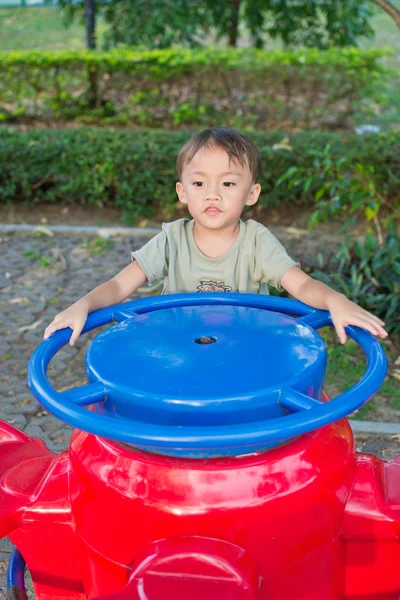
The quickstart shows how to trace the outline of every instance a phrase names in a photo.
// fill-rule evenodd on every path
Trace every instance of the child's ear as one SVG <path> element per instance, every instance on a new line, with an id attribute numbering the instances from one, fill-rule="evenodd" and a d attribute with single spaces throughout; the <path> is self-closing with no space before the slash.
<path id="1" fill-rule="evenodd" d="M 261 187 L 260 184 L 253 184 L 252 188 L 251 189 L 247 200 L 246 203 L 247 206 L 251 206 L 255 204 L 257 201 L 259 197 L 261 191 Z"/>
<path id="2" fill-rule="evenodd" d="M 183 204 L 187 204 L 187 200 L 186 199 L 183 185 L 181 182 L 177 182 L 176 185 L 176 191 L 179 199 Z"/>

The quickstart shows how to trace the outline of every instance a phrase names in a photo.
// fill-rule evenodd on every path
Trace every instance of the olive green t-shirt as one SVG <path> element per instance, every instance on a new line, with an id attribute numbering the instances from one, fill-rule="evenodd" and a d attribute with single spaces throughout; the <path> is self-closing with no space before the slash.
<path id="1" fill-rule="evenodd" d="M 280 281 L 285 272 L 293 266 L 300 266 L 287 253 L 283 246 L 267 228 L 254 220 L 240 221 L 240 231 L 234 244 L 225 254 L 216 258 L 211 258 L 202 253 L 197 246 L 193 234 L 194 220 L 183 218 L 170 223 L 164 223 L 160 232 L 139 250 L 132 253 L 132 259 L 136 260 L 148 279 L 149 285 L 164 279 L 163 293 L 200 292 L 243 292 L 268 294 L 268 284 L 280 290 Z"/>

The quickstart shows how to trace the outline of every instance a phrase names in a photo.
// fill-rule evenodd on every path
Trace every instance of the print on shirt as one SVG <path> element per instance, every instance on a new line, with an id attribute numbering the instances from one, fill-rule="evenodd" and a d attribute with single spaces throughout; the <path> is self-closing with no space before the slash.
<path id="1" fill-rule="evenodd" d="M 200 281 L 200 285 L 197 286 L 197 292 L 225 292 L 232 291 L 232 287 L 228 286 L 224 282 L 220 282 L 211 280 L 204 281 Z"/>

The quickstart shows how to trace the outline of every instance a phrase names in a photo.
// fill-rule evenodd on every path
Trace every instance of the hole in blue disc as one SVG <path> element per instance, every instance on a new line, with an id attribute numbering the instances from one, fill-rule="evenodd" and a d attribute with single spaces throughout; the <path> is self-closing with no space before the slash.
<path id="1" fill-rule="evenodd" d="M 194 342 L 198 344 L 211 344 L 216 342 L 217 340 L 217 338 L 213 336 L 202 336 L 200 337 L 195 339 Z"/>

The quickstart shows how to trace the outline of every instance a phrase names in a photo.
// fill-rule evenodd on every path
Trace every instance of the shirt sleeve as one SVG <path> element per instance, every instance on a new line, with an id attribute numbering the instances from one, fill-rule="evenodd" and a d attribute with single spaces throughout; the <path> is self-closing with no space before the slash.
<path id="1" fill-rule="evenodd" d="M 137 251 L 131 252 L 131 259 L 136 260 L 146 276 L 149 284 L 151 285 L 157 281 L 164 279 L 167 275 L 168 271 L 168 244 L 167 237 L 164 227 L 162 231 L 146 243 L 142 248 Z"/>
<path id="2" fill-rule="evenodd" d="M 278 240 L 265 226 L 257 233 L 256 241 L 255 264 L 255 273 L 258 280 L 273 286 L 278 290 L 282 292 L 281 279 L 286 272 L 291 268 L 295 266 L 300 267 L 300 263 L 296 262 L 287 254 L 286 250 Z"/>

